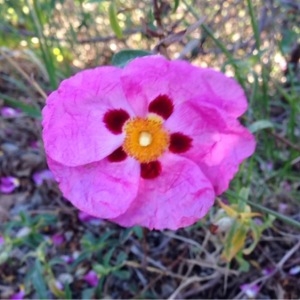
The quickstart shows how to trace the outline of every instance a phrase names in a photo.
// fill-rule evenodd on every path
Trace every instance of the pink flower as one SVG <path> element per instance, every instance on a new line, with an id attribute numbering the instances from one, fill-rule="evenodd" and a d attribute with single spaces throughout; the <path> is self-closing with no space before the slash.
<path id="1" fill-rule="evenodd" d="M 99 277 L 95 271 L 92 270 L 88 272 L 84 277 L 84 279 L 89 285 L 94 287 L 98 285 L 99 279 Z"/>
<path id="2" fill-rule="evenodd" d="M 184 61 L 169 61 L 161 56 L 148 56 L 132 60 L 124 69 L 108 66 L 84 71 L 62 82 L 59 88 L 48 97 L 46 106 L 43 110 L 43 137 L 48 164 L 65 197 L 81 210 L 100 219 L 108 219 L 123 226 L 141 225 L 153 229 L 175 229 L 193 224 L 205 215 L 213 204 L 215 196 L 225 191 L 242 161 L 254 152 L 255 144 L 253 136 L 236 119 L 247 109 L 247 102 L 243 91 L 235 81 L 214 70 L 197 68 Z"/>
<path id="3" fill-rule="evenodd" d="M 20 182 L 18 178 L 10 176 L 6 176 L 8 177 L 1 177 L 0 180 L 0 192 L 7 194 L 12 193 L 16 188 L 20 186 Z"/>

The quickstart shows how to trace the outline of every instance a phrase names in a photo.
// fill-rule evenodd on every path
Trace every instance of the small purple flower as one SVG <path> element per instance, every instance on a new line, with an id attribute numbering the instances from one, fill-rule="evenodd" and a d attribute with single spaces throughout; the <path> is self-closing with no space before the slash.
<path id="1" fill-rule="evenodd" d="M 258 226 L 262 226 L 264 224 L 262 220 L 259 218 L 254 218 L 253 220 L 256 225 Z"/>
<path id="2" fill-rule="evenodd" d="M 298 265 L 293 267 L 289 270 L 289 274 L 292 275 L 296 275 L 300 273 L 300 265 Z"/>
<path id="3" fill-rule="evenodd" d="M 18 186 L 19 188 L 20 183 L 18 178 L 10 176 L 6 176 L 8 177 L 1 177 L 0 180 L 0 191 L 3 193 L 7 194 L 12 193 Z"/>
<path id="4" fill-rule="evenodd" d="M 282 214 L 285 214 L 287 212 L 288 206 L 286 203 L 280 203 L 278 207 L 278 211 Z"/>
<path id="5" fill-rule="evenodd" d="M 19 238 L 23 238 L 29 235 L 32 231 L 32 229 L 26 226 L 21 228 L 20 228 L 16 234 L 16 237 Z"/>
<path id="6" fill-rule="evenodd" d="M 0 248 L 3 244 L 4 246 L 5 241 L 4 237 L 0 235 Z"/>
<path id="7" fill-rule="evenodd" d="M 262 269 L 262 273 L 264 276 L 268 276 L 272 274 L 273 272 L 274 274 L 275 268 L 271 267 L 267 267 L 267 268 Z"/>
<path id="8" fill-rule="evenodd" d="M 20 289 L 20 291 L 12 295 L 11 295 L 10 299 L 13 300 L 19 300 L 24 299 L 25 293 L 26 292 L 22 289 Z"/>
<path id="9" fill-rule="evenodd" d="M 257 295 L 259 291 L 260 287 L 258 285 L 254 284 L 243 284 L 245 285 L 241 285 L 240 288 L 245 295 L 250 298 L 255 298 Z"/>
<path id="10" fill-rule="evenodd" d="M 51 171 L 47 169 L 46 169 L 34 173 L 32 177 L 34 182 L 38 186 L 42 185 L 43 181 L 46 180 L 54 180 L 54 179 L 53 175 Z"/>
<path id="11" fill-rule="evenodd" d="M 54 234 L 51 238 L 52 241 L 55 246 L 59 246 L 63 244 L 65 240 L 64 235 L 60 234 Z"/>
<path id="12" fill-rule="evenodd" d="M 73 262 L 74 260 L 74 258 L 72 256 L 68 255 L 62 255 L 61 258 L 65 263 L 69 264 Z"/>
<path id="13" fill-rule="evenodd" d="M 63 290 L 64 286 L 63 285 L 59 280 L 55 280 L 54 285 L 55 283 L 56 288 L 60 290 Z"/>
<path id="14" fill-rule="evenodd" d="M 102 221 L 101 219 L 97 218 L 86 213 L 82 211 L 79 211 L 78 214 L 78 219 L 83 222 L 87 222 L 91 223 L 95 225 L 99 225 Z"/>
<path id="15" fill-rule="evenodd" d="M 20 115 L 20 110 L 19 110 L 9 107 L 3 106 L 5 107 L 2 107 L 1 111 L 1 115 L 4 117 L 16 117 Z"/>
<path id="16" fill-rule="evenodd" d="M 38 149 L 39 147 L 38 141 L 33 141 L 29 143 L 29 146 L 34 149 Z"/>
<path id="17" fill-rule="evenodd" d="M 84 276 L 84 279 L 89 285 L 93 287 L 97 286 L 99 281 L 99 277 L 95 271 L 91 270 Z"/>

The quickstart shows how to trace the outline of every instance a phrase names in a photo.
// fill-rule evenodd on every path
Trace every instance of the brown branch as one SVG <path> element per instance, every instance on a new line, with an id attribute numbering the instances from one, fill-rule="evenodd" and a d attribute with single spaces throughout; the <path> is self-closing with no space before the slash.
<path id="1" fill-rule="evenodd" d="M 292 148 L 300 152 L 300 146 L 298 145 L 293 144 L 293 143 L 284 137 L 274 132 L 270 131 L 270 134 L 276 138 L 278 140 Z"/>

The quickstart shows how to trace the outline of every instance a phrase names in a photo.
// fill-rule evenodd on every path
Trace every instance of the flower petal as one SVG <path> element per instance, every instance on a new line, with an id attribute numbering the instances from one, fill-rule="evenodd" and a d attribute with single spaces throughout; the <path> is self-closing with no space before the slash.
<path id="1" fill-rule="evenodd" d="M 230 181 L 238 170 L 239 164 L 246 158 L 253 154 L 255 147 L 255 141 L 253 135 L 235 119 L 229 116 L 221 110 L 216 109 L 214 106 L 206 104 L 197 105 L 196 102 L 188 101 L 179 105 L 170 118 L 163 124 L 170 132 L 179 131 L 189 136 L 192 140 L 192 147 L 182 155 L 194 161 L 199 165 L 203 172 L 212 183 L 215 189 L 216 194 L 220 194 L 228 188 Z"/>
<path id="2" fill-rule="evenodd" d="M 160 95 L 168 95 L 169 91 L 168 82 L 166 77 L 169 66 L 169 62 L 161 56 L 157 55 L 158 56 L 150 56 L 146 58 L 136 58 L 125 67 L 121 76 L 121 80 L 124 92 L 129 103 L 137 116 L 145 117 L 148 112 L 148 104 Z"/>
<path id="3" fill-rule="evenodd" d="M 112 221 L 126 227 L 130 226 L 139 225 L 154 229 L 170 229 L 174 230 L 181 227 L 188 226 L 194 223 L 205 215 L 213 204 L 214 200 L 214 193 L 211 184 L 203 174 L 198 166 L 188 159 L 170 153 L 164 155 L 161 159 L 162 169 L 162 173 L 154 179 L 140 179 L 138 195 L 128 210 L 122 215 L 110 221 Z"/>
<path id="4" fill-rule="evenodd" d="M 97 286 L 99 281 L 99 277 L 97 273 L 95 271 L 91 270 L 84 276 L 84 279 L 89 285 L 93 287 Z"/>
<path id="5" fill-rule="evenodd" d="M 53 175 L 51 171 L 47 169 L 43 169 L 45 170 L 38 171 L 34 173 L 33 174 L 32 178 L 35 183 L 37 186 L 41 186 L 45 180 L 53 180 Z"/>
<path id="6" fill-rule="evenodd" d="M 142 117 L 147 113 L 147 108 L 150 102 L 160 95 L 166 95 L 174 102 L 175 106 L 185 101 L 197 97 L 198 103 L 210 103 L 221 109 L 225 110 L 229 114 L 236 117 L 242 115 L 247 108 L 247 101 L 243 90 L 234 79 L 229 78 L 220 72 L 210 69 L 193 66 L 187 62 L 179 60 L 169 61 L 162 56 L 147 56 L 135 59 L 126 66 L 122 74 L 121 79 L 125 95 L 133 108 L 136 114 Z"/>
<path id="7" fill-rule="evenodd" d="M 6 194 L 12 193 L 14 190 L 20 186 L 20 182 L 18 178 L 12 176 L 9 176 L 5 177 L 0 177 L 0 192 Z"/>
<path id="8" fill-rule="evenodd" d="M 84 71 L 62 82 L 58 90 L 54 92 L 48 97 L 46 106 L 43 110 L 43 135 L 46 153 L 50 158 L 67 166 L 77 166 L 82 165 L 100 160 L 108 155 L 121 145 L 124 138 L 124 134 L 113 135 L 106 127 L 103 121 L 104 116 L 106 112 L 112 109 L 122 109 L 131 115 L 133 113 L 125 99 L 120 83 L 120 69 L 112 67 L 103 67 Z"/>
<path id="9" fill-rule="evenodd" d="M 92 163 L 84 166 L 72 167 L 65 166 L 48 158 L 48 163 L 56 180 L 58 181 L 60 189 L 65 197 L 75 206 L 80 210 L 92 216 L 100 218 L 113 218 L 125 212 L 137 195 L 138 185 L 140 174 L 140 165 L 133 159 L 128 157 L 125 161 L 110 163 L 108 159 L 104 159 L 99 162 Z"/>

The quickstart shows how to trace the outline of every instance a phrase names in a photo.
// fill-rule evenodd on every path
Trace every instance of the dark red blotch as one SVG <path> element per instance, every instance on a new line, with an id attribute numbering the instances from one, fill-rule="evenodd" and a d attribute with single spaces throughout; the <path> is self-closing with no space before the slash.
<path id="1" fill-rule="evenodd" d="M 157 114 L 166 120 L 167 119 L 168 119 L 173 112 L 174 106 L 172 100 L 166 95 L 159 95 L 149 104 L 148 111 Z"/>
<path id="2" fill-rule="evenodd" d="M 190 137 L 179 132 L 177 132 L 170 135 L 170 143 L 169 150 L 174 153 L 183 153 L 187 151 L 191 148 L 192 144 L 192 140 Z"/>
<path id="3" fill-rule="evenodd" d="M 157 177 L 161 174 L 162 169 L 161 164 L 159 161 L 151 161 L 153 162 L 145 163 L 141 163 L 141 177 L 145 179 L 153 179 Z"/>
<path id="4" fill-rule="evenodd" d="M 114 134 L 118 134 L 122 133 L 122 128 L 124 124 L 130 117 L 128 113 L 125 110 L 121 109 L 114 109 L 107 112 L 106 112 L 103 118 L 103 122 L 105 123 L 106 128 L 112 132 Z"/>
<path id="5" fill-rule="evenodd" d="M 127 158 L 127 154 L 125 152 L 122 148 L 123 147 L 120 147 L 118 148 L 107 157 L 110 162 L 119 162 L 125 160 Z"/>

